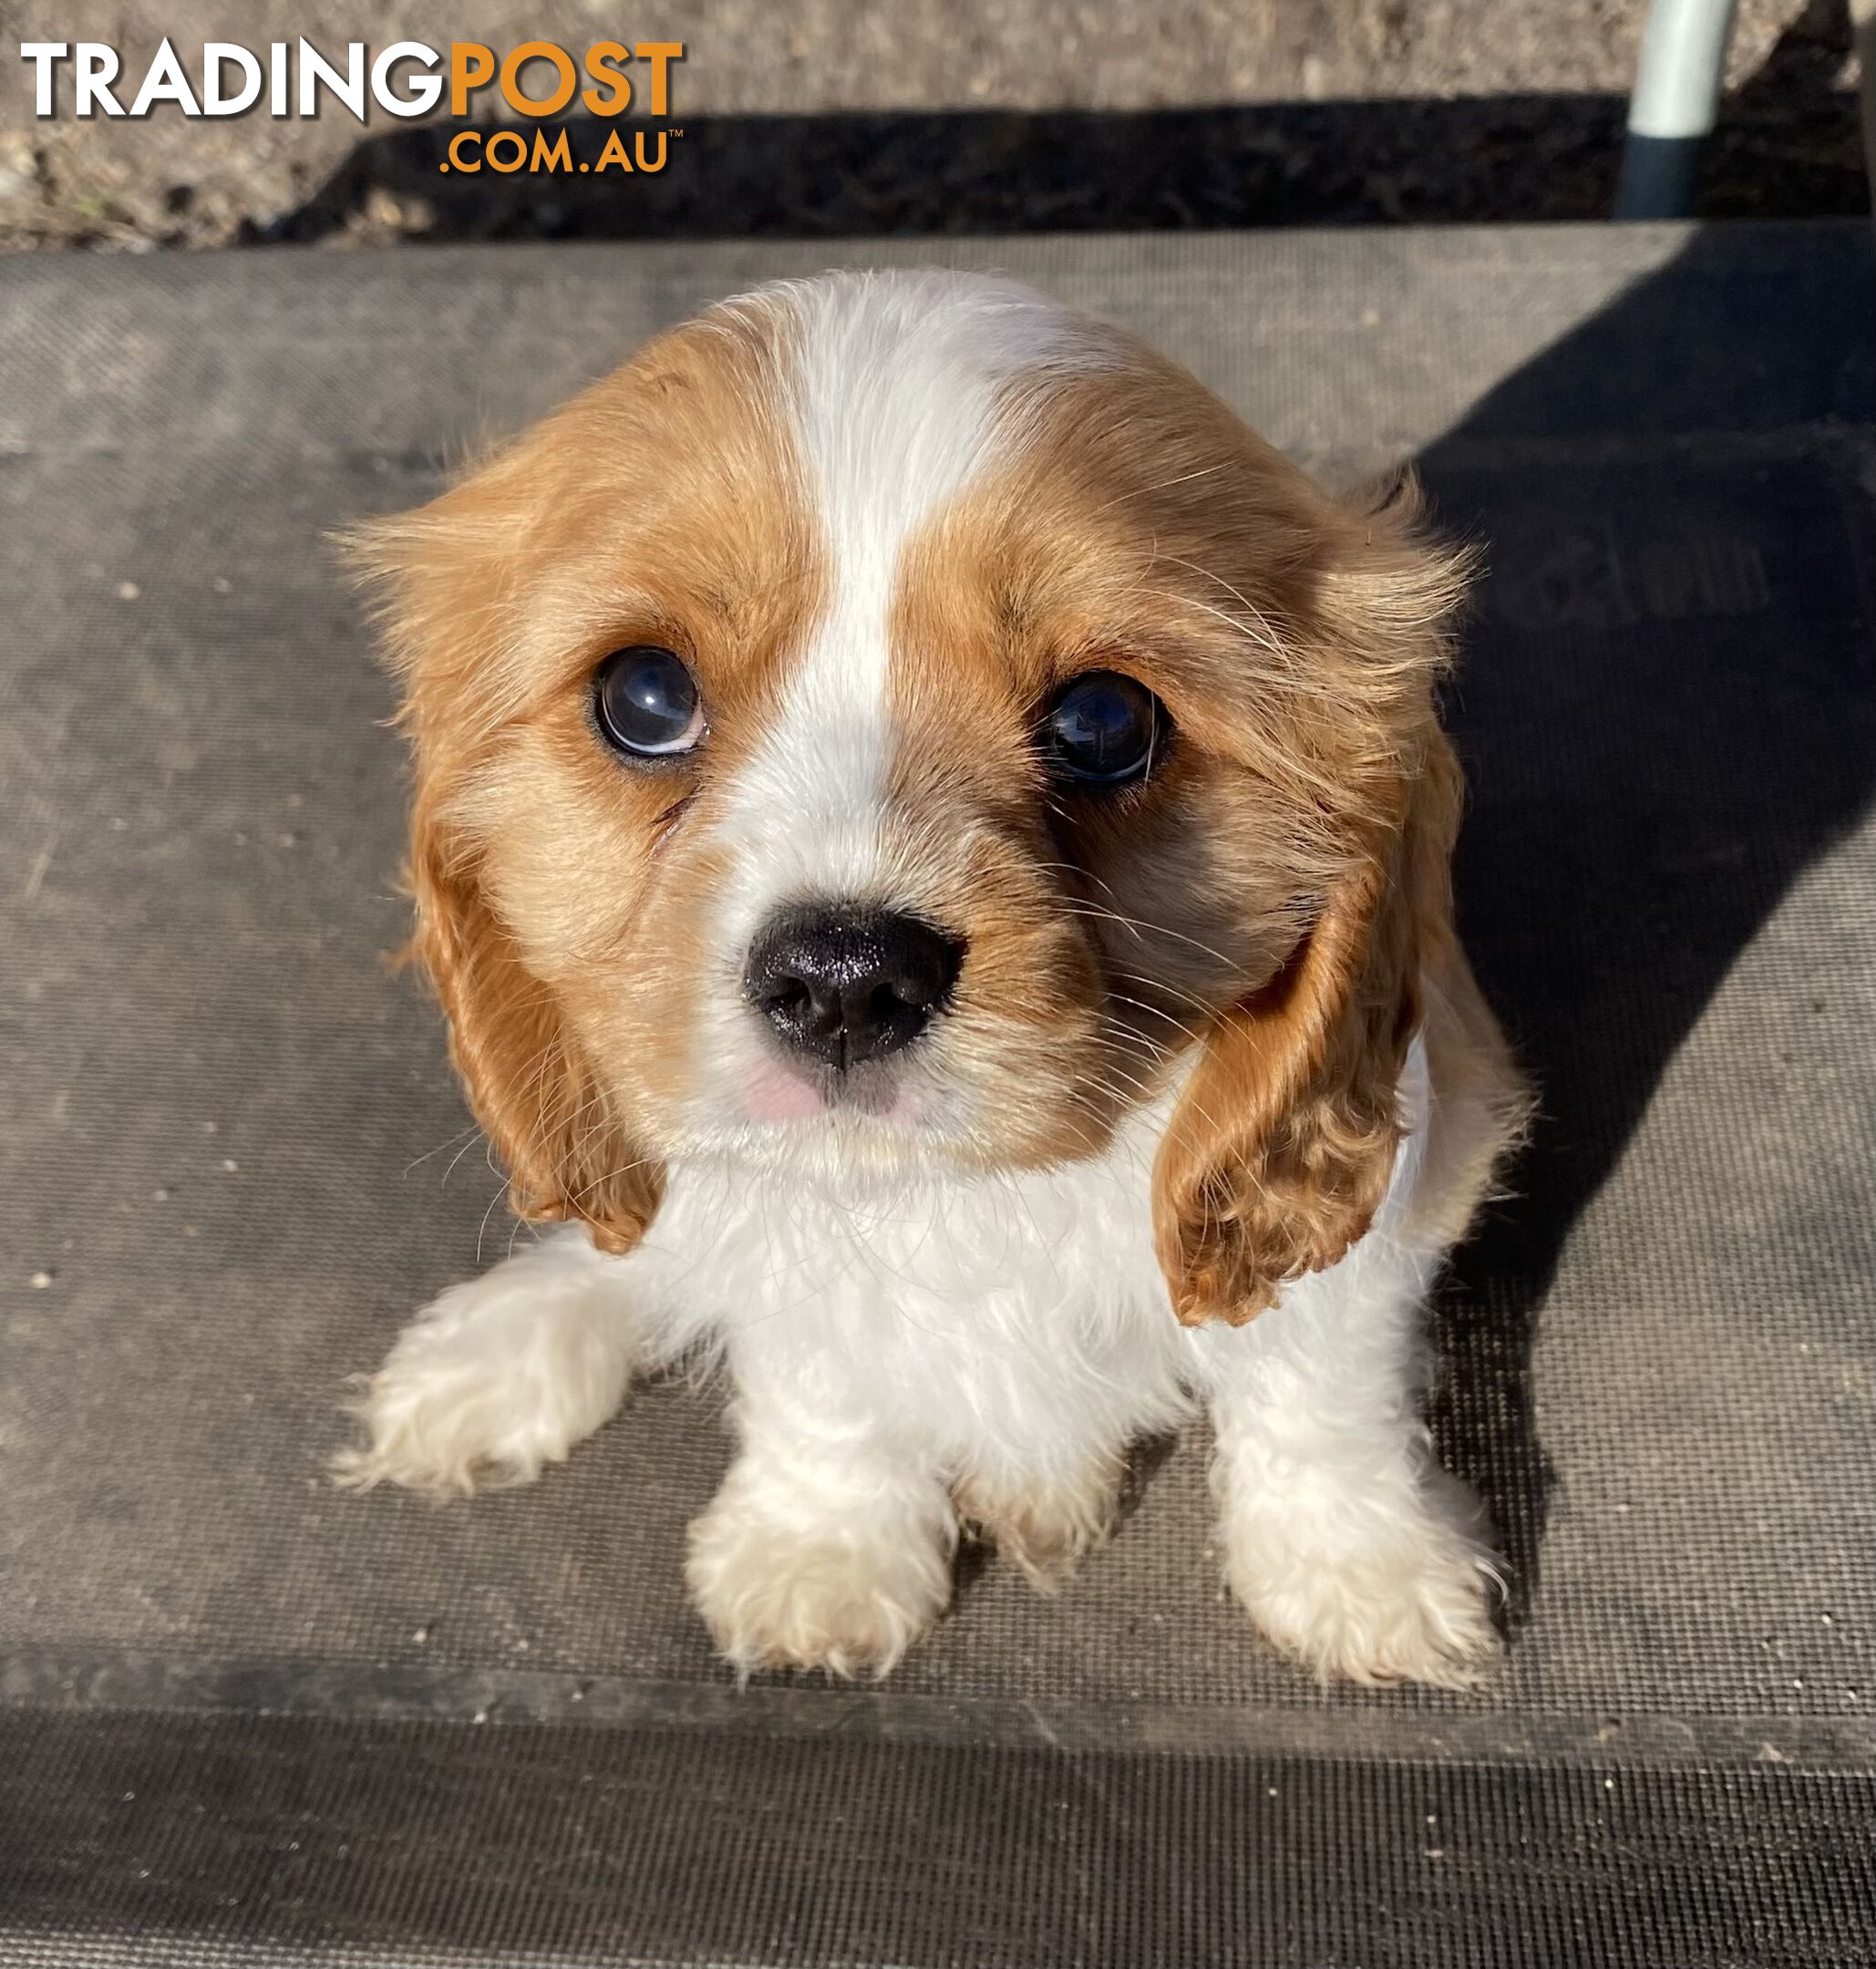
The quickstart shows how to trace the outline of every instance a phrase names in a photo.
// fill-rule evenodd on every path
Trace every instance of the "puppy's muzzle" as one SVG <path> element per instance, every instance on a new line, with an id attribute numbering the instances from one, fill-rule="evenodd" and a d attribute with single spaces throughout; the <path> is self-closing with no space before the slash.
<path id="1" fill-rule="evenodd" d="M 789 909 L 769 919 L 751 944 L 745 970 L 744 993 L 789 1051 L 815 1057 L 840 1071 L 891 1055 L 909 1045 L 949 1003 L 965 952 L 964 942 L 918 917 L 871 908 L 811 906 Z"/>

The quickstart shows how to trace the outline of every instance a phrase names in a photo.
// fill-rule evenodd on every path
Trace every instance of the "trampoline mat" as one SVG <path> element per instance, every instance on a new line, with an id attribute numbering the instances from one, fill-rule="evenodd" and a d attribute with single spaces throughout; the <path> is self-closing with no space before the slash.
<path id="1" fill-rule="evenodd" d="M 1876 1876 L 1861 1830 L 1876 1809 L 1876 544 L 1868 231 L 1831 226 L 951 242 L 939 248 L 508 248 L 12 263 L 0 309 L 0 1959 L 44 1962 L 330 1948 L 789 1961 L 1325 1961 L 1579 1960 L 1876 1960 Z M 374 1366 L 415 1305 L 510 1248 L 497 1181 L 450 1078 L 436 1010 L 383 960 L 398 943 L 402 764 L 384 681 L 321 535 L 346 519 L 421 501 L 468 440 L 521 422 L 703 301 L 766 276 L 855 259 L 997 264 L 1138 328 L 1190 364 L 1271 438 L 1335 478 L 1417 455 L 1443 523 L 1480 541 L 1488 562 L 1450 712 L 1475 789 L 1459 869 L 1463 933 L 1544 1096 L 1534 1147 L 1440 1294 L 1438 1447 L 1489 1500 L 1514 1574 L 1505 1665 L 1478 1694 L 1322 1691 L 1261 1644 L 1217 1582 L 1200 1431 L 1141 1454 L 1131 1514 L 1055 1601 L 985 1553 L 967 1555 L 954 1612 L 880 1691 L 768 1676 L 738 1692 L 682 1595 L 682 1537 L 727 1458 L 718 1396 L 676 1382 L 635 1392 L 620 1419 L 531 1488 L 444 1507 L 326 1483 L 348 1376 Z"/>

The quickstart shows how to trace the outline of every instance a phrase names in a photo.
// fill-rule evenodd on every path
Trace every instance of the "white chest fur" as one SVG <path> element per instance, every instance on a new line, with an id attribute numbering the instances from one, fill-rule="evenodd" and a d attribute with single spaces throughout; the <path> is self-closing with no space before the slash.
<path id="1" fill-rule="evenodd" d="M 912 1187 L 854 1202 L 796 1184 L 749 1181 L 727 1170 L 677 1172 L 652 1234 L 628 1263 L 651 1319 L 655 1356 L 667 1358 L 700 1342 L 719 1349 L 745 1403 L 801 1405 L 828 1417 L 865 1417 L 922 1456 L 955 1469 L 1050 1468 L 1088 1448 L 1172 1424 L 1183 1412 L 1191 1359 L 1152 1253 L 1149 1215 L 1151 1129 L 1142 1127 L 1098 1160 L 1053 1171 Z"/>
<path id="2" fill-rule="evenodd" d="M 914 1186 L 862 1201 L 720 1167 L 678 1170 L 650 1237 L 619 1269 L 629 1275 L 646 1360 L 663 1363 L 700 1345 L 719 1352 L 747 1411 L 786 1408 L 801 1427 L 865 1427 L 926 1463 L 1005 1483 L 1048 1478 L 1178 1422 L 1252 1344 L 1253 1328 L 1188 1332 L 1176 1323 L 1154 1252 L 1150 1219 L 1152 1154 L 1166 1117 L 1155 1110 L 1139 1115 L 1102 1158 L 1053 1170 Z M 1376 1225 L 1341 1263 L 1293 1286 L 1259 1328 L 1313 1325 L 1346 1299 L 1418 1294 L 1428 1264 L 1400 1239 L 1421 1157 L 1428 1098 L 1424 1050 L 1415 1046 L 1403 1077 L 1402 1103 L 1411 1128 Z"/>

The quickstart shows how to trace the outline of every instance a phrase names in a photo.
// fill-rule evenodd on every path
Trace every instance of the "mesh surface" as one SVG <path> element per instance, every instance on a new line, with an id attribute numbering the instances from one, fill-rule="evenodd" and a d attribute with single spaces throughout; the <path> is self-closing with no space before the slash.
<path id="1" fill-rule="evenodd" d="M 726 1460 L 712 1397 L 660 1387 L 534 1488 L 446 1509 L 325 1485 L 347 1375 L 374 1366 L 413 1306 L 506 1249 L 511 1231 L 446 1067 L 438 1015 L 382 959 L 400 940 L 401 762 L 359 621 L 320 541 L 335 523 L 419 501 L 466 441 L 515 425 L 711 295 L 839 256 L 811 248 L 439 251 L 397 256 L 15 263 L 0 298 L 0 1054 L 7 1113 L 0 1133 L 0 1688 L 23 1709 L 263 1708 L 348 1716 L 607 1718 L 662 1744 L 911 1731 L 929 1755 L 1119 1757 L 1155 1840 L 1201 1822 L 1228 1776 L 1169 1777 L 1194 1749 L 1506 1764 L 1517 1811 L 1577 1813 L 1585 1756 L 1724 1767 L 1754 1799 L 1781 1761 L 1819 1775 L 1775 1809 L 1830 1819 L 1876 1760 L 1876 884 L 1870 282 L 1861 228 L 1036 242 L 864 256 L 992 261 L 1135 326 L 1188 362 L 1275 440 L 1335 474 L 1417 451 L 1444 521 L 1483 541 L 1490 562 L 1452 713 L 1476 789 L 1459 871 L 1466 940 L 1543 1089 L 1545 1118 L 1518 1188 L 1462 1259 L 1441 1303 L 1441 1451 L 1487 1492 L 1515 1570 L 1512 1649 L 1479 1696 L 1322 1693 L 1266 1651 L 1217 1588 L 1198 1437 L 1154 1461 L 1119 1536 L 1052 1603 L 995 1562 L 969 1568 L 954 1613 L 877 1697 L 778 1683 L 736 1698 L 681 1593 L 681 1536 Z M 1697 1846 L 1714 1801 L 1656 1770 L 1648 1838 Z M 1302 1909 L 1291 1934 L 1304 1954 L 1347 1952 Z M 1363 1835 L 1330 1791 L 1314 1821 L 1325 1840 Z"/>
<path id="2" fill-rule="evenodd" d="M 984 1969 L 1271 1964 L 1663 1965 L 1714 1961 L 1808 1969 L 1861 1962 L 1876 1876 L 1864 1829 L 1875 1795 L 1866 1776 L 1797 1771 L 1751 1785 L 1715 1773 L 1397 1762 L 1380 1768 L 1278 1757 L 1186 1759 L 836 1740 L 655 1736 L 632 1743 L 582 1728 L 453 1731 L 432 1726 L 328 1726 L 114 1717 L 0 1728 L 0 1809 L 32 1787 L 54 1802 L 32 1852 L 1 1872 L 20 1969 L 395 1959 L 426 1965 L 468 1959 L 984 1964 Z M 232 1828 L 213 1871 L 201 1866 L 201 1820 Z"/>

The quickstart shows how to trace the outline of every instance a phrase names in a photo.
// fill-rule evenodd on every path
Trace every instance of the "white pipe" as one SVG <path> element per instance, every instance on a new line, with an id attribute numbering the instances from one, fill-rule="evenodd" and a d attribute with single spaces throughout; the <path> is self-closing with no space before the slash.
<path id="1" fill-rule="evenodd" d="M 1685 139 L 1705 136 L 1715 127 L 1737 0 L 1653 0 L 1644 28 L 1641 55 L 1628 117 L 1629 132 L 1653 139 Z"/>
<path id="2" fill-rule="evenodd" d="M 1695 209 L 1700 145 L 1716 123 L 1737 0 L 1653 0 L 1644 27 L 1613 213 L 1621 221 L 1688 216 Z"/>
<path id="3" fill-rule="evenodd" d="M 1876 219 L 1876 0 L 1849 0 L 1860 73 L 1860 87 L 1866 170 L 1871 191 L 1872 219 Z"/>

